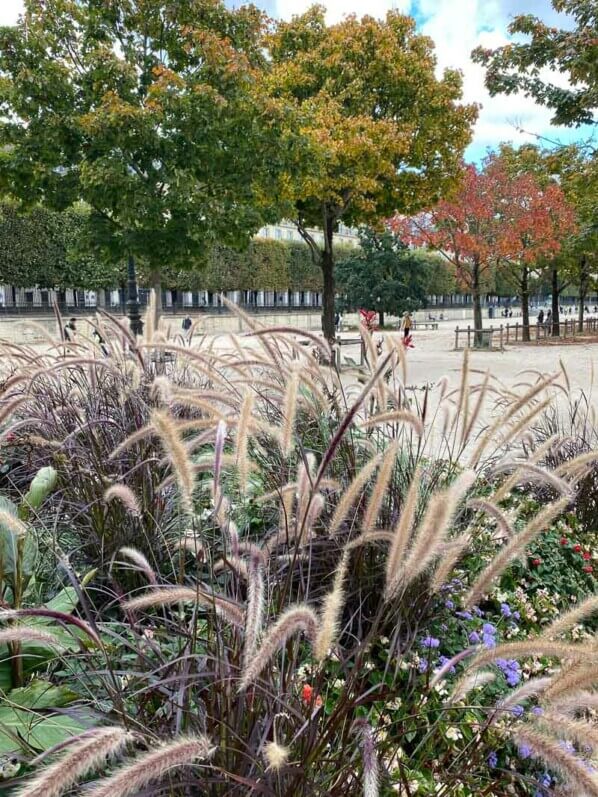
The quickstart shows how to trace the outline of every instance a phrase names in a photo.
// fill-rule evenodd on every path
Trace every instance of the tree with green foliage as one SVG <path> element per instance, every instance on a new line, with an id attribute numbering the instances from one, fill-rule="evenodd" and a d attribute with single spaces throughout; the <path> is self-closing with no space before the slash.
<path id="1" fill-rule="evenodd" d="M 312 169 L 296 176 L 295 221 L 323 274 L 323 328 L 326 339 L 334 340 L 335 263 L 334 234 L 341 221 L 348 225 L 375 224 L 397 211 L 412 213 L 433 202 L 454 184 L 477 111 L 474 106 L 460 104 L 463 82 L 459 72 L 447 69 L 438 79 L 432 40 L 415 32 L 415 20 L 392 10 L 384 20 L 350 15 L 337 24 L 326 26 L 324 8 L 315 5 L 304 14 L 279 24 L 267 41 L 272 67 L 268 77 L 272 96 L 295 107 L 295 125 L 310 142 Z M 321 246 L 307 229 L 320 226 L 325 241 Z"/>
<path id="2" fill-rule="evenodd" d="M 587 123 L 596 123 L 596 109 L 598 105 L 598 3 L 594 0 L 552 0 L 553 9 L 568 15 L 575 25 L 561 29 L 549 26 L 533 15 L 518 15 L 509 26 L 509 33 L 513 35 L 523 34 L 532 38 L 525 42 L 516 41 L 493 50 L 479 47 L 473 53 L 473 60 L 487 67 L 486 84 L 492 95 L 522 92 L 554 112 L 553 122 L 560 125 L 577 126 Z M 541 73 L 546 69 L 566 75 L 569 85 L 565 87 L 557 85 Z"/>
<path id="3" fill-rule="evenodd" d="M 389 230 L 378 231 L 367 228 L 360 231 L 360 249 L 337 263 L 336 274 L 339 309 L 355 311 L 361 308 L 378 311 L 380 325 L 384 327 L 385 313 L 398 315 L 406 311 L 413 311 L 422 307 L 425 302 L 430 274 L 428 270 L 429 261 L 428 253 L 410 249 L 395 235 Z"/>
<path id="4" fill-rule="evenodd" d="M 300 149 L 289 124 L 284 124 L 284 107 L 265 94 L 262 73 L 265 62 L 262 39 L 267 20 L 253 5 L 230 10 L 219 0 L 25 0 L 25 10 L 16 27 L 0 28 L 0 190 L 28 204 L 39 203 L 62 210 L 81 200 L 90 207 L 90 242 L 111 262 L 137 256 L 156 277 L 165 264 L 185 268 L 201 263 L 207 246 L 219 242 L 242 247 L 265 222 L 284 216 L 289 158 L 295 162 Z"/>

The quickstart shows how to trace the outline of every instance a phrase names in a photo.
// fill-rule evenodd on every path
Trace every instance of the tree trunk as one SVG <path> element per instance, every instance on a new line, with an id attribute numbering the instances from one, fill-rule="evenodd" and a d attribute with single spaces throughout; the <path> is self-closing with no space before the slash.
<path id="1" fill-rule="evenodd" d="M 324 215 L 324 249 L 321 255 L 321 265 L 323 276 L 322 311 L 322 329 L 326 340 L 332 345 L 335 341 L 335 291 L 334 268 L 333 237 L 334 220 L 325 210 Z"/>
<path id="2" fill-rule="evenodd" d="M 582 255 L 580 262 L 579 295 L 578 331 L 583 334 L 584 320 L 584 308 L 587 295 L 588 284 L 587 259 L 585 255 Z"/>
<path id="3" fill-rule="evenodd" d="M 158 330 L 159 320 L 163 310 L 162 296 L 161 275 L 159 270 L 153 270 L 150 275 L 151 287 L 155 295 L 155 310 L 153 322 L 153 328 Z"/>
<path id="4" fill-rule="evenodd" d="M 560 292 L 558 284 L 558 270 L 557 266 L 553 266 L 551 275 L 552 279 L 552 337 L 559 337 L 560 333 L 559 300 L 560 296 Z"/>
<path id="5" fill-rule="evenodd" d="M 483 338 L 482 332 L 483 326 L 480 285 L 480 262 L 476 257 L 473 264 L 472 279 L 472 292 L 474 316 L 474 348 L 481 347 Z"/>
<path id="6" fill-rule="evenodd" d="M 379 325 L 382 329 L 384 327 L 385 323 L 384 311 L 380 310 L 379 312 L 378 310 L 379 320 Z"/>
<path id="7" fill-rule="evenodd" d="M 522 310 L 522 340 L 530 342 L 530 330 L 529 307 L 529 272 L 527 266 L 523 265 L 522 267 L 520 285 L 520 295 Z"/>

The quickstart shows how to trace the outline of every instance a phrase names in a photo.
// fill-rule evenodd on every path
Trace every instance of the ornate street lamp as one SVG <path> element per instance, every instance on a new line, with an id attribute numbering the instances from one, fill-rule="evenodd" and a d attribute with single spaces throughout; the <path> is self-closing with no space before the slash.
<path id="1" fill-rule="evenodd" d="M 126 304 L 127 308 L 127 313 L 130 323 L 130 328 L 132 333 L 136 337 L 142 334 L 143 324 L 141 319 L 140 308 L 138 298 L 138 292 L 134 259 L 132 255 L 129 255 L 128 262 L 128 296 Z"/>

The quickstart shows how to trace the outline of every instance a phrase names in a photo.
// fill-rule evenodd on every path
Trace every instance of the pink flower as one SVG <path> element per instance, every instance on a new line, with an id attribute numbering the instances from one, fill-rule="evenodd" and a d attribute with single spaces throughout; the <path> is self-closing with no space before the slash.
<path id="1" fill-rule="evenodd" d="M 534 558 L 531 562 L 532 566 L 539 566 L 542 562 L 543 561 L 539 558 Z"/>
<path id="2" fill-rule="evenodd" d="M 590 552 L 584 552 L 583 555 L 583 559 L 587 561 L 591 559 L 592 557 Z"/>
<path id="3" fill-rule="evenodd" d="M 593 567 L 591 565 L 587 565 L 582 568 L 583 572 L 590 573 L 594 572 L 593 571 Z"/>

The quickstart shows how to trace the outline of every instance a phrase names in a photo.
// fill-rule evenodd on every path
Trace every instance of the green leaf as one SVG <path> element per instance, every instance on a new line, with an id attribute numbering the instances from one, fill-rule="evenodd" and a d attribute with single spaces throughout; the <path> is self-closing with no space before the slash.
<path id="1" fill-rule="evenodd" d="M 72 691 L 67 686 L 54 686 L 48 681 L 41 679 L 36 679 L 31 682 L 25 687 L 15 689 L 11 690 L 7 697 L 8 701 L 14 706 L 26 709 L 33 709 L 38 710 L 64 707 L 78 699 L 79 695 Z"/>
<path id="2" fill-rule="evenodd" d="M 42 715 L 28 710 L 12 708 L 5 706 L 0 708 L 0 755 L 10 754 L 20 750 L 27 751 L 29 747 L 39 751 L 44 751 L 86 730 L 88 726 L 81 720 L 65 715 Z"/>
<path id="3" fill-rule="evenodd" d="M 0 521 L 0 570 L 4 578 L 14 586 L 13 582 L 19 553 L 19 542 L 22 546 L 22 562 L 21 571 L 24 579 L 28 580 L 34 571 L 37 549 L 36 541 L 31 534 L 27 533 L 21 538 L 14 529 Z M 15 504 L 0 495 L 0 510 L 17 518 L 18 513 Z"/>
<path id="4" fill-rule="evenodd" d="M 52 492 L 56 485 L 57 481 L 57 471 L 50 465 L 39 470 L 31 483 L 30 488 L 23 500 L 23 506 L 35 509 L 39 508 L 48 495 Z"/>

